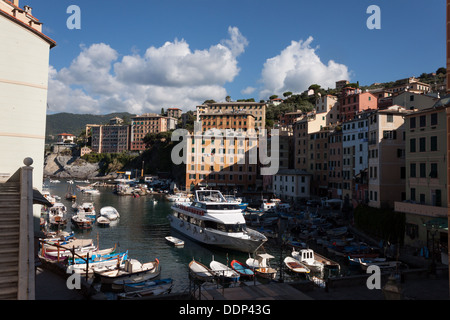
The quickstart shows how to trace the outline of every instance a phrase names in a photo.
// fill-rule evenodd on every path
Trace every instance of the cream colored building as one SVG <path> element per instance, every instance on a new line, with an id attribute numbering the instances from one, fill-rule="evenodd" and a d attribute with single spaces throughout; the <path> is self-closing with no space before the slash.
<path id="1" fill-rule="evenodd" d="M 317 116 L 322 118 L 322 121 L 326 121 L 326 125 L 335 124 L 338 122 L 338 97 L 331 95 L 324 95 L 316 99 L 316 103 L 315 108 Z"/>
<path id="2" fill-rule="evenodd" d="M 427 232 L 426 223 L 430 221 L 446 220 L 448 208 L 447 171 L 447 116 L 446 111 L 450 107 L 441 105 L 412 113 L 405 117 L 406 137 L 406 182 L 405 186 L 406 196 L 405 201 L 395 203 L 395 211 L 405 213 L 406 225 L 405 244 L 417 247 L 423 246 L 427 241 Z M 439 239 L 448 235 L 448 231 L 440 230 Z"/>
<path id="3" fill-rule="evenodd" d="M 386 109 L 376 111 L 368 117 L 369 122 L 368 133 L 368 175 L 369 181 L 368 185 L 369 201 L 368 205 L 374 207 L 379 208 L 383 207 L 394 208 L 394 201 L 402 201 L 405 197 L 405 157 L 404 118 L 410 111 L 398 106 L 392 106 Z"/>
<path id="4" fill-rule="evenodd" d="M 44 159 L 46 120 L 49 62 L 49 50 L 57 45 L 54 41 L 42 33 L 42 23 L 32 16 L 30 7 L 20 8 L 18 0 L 12 2 L 0 0 L 0 108 L 2 112 L 0 119 L 0 144 L 2 151 L 0 155 L 0 182 L 6 181 L 19 167 L 23 166 L 23 159 L 30 156 L 33 160 L 33 186 L 42 191 Z M 35 215 L 39 214 L 38 209 Z"/>
<path id="5" fill-rule="evenodd" d="M 265 128 L 266 118 L 266 109 L 267 105 L 265 103 L 247 102 L 225 102 L 221 103 L 208 103 L 196 107 L 197 115 L 197 121 L 200 121 L 200 114 L 205 113 L 240 113 L 244 112 L 253 115 L 255 119 L 255 128 L 256 130 Z"/>

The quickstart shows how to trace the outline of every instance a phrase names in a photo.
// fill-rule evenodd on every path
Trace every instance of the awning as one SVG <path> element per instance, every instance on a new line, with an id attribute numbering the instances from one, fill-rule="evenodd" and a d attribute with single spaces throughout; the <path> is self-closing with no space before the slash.
<path id="1" fill-rule="evenodd" d="M 40 192 L 40 191 L 34 188 L 33 191 L 33 204 L 37 204 L 44 205 L 48 207 L 52 207 L 54 205 L 48 201 Z"/>
<path id="2" fill-rule="evenodd" d="M 438 217 L 440 218 L 435 218 L 430 220 L 423 224 L 426 228 L 431 229 L 445 230 L 448 231 L 448 219 L 446 218 L 442 218 Z"/>

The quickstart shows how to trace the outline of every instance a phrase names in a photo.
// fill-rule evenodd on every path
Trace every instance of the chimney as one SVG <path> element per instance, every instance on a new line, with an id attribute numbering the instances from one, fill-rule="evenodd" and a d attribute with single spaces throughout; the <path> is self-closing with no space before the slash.
<path id="1" fill-rule="evenodd" d="M 24 10 L 27 14 L 32 15 L 32 8 L 29 6 L 25 5 L 24 8 Z"/>
<path id="2" fill-rule="evenodd" d="M 19 7 L 19 0 L 14 0 L 12 1 L 15 6 L 18 7 Z"/>

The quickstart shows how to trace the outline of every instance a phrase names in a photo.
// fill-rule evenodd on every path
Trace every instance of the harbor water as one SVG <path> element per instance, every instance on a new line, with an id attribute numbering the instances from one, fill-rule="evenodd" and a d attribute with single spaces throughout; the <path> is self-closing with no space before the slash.
<path id="1" fill-rule="evenodd" d="M 175 281 L 172 292 L 187 293 L 189 286 L 189 273 L 188 264 L 194 259 L 208 266 L 213 259 L 226 264 L 234 259 L 244 262 L 249 258 L 249 254 L 236 251 L 230 251 L 197 243 L 184 236 L 171 228 L 167 217 L 172 211 L 170 206 L 174 203 L 168 201 L 164 194 L 153 194 L 136 197 L 130 196 L 120 196 L 114 193 L 112 187 L 96 187 L 101 193 L 93 195 L 85 194 L 75 188 L 77 198 L 75 203 L 92 202 L 98 215 L 101 208 L 107 206 L 112 206 L 118 210 L 121 218 L 107 227 L 102 227 L 95 224 L 91 230 L 81 230 L 74 228 L 70 220 L 75 211 L 72 207 L 73 203 L 65 198 L 69 184 L 64 179 L 59 183 L 50 183 L 45 180 L 45 185 L 50 194 L 62 197 L 58 202 L 62 202 L 67 208 L 67 214 L 66 218 L 68 222 L 64 230 L 68 232 L 74 231 L 76 237 L 80 239 L 93 239 L 100 249 L 112 248 L 117 244 L 119 253 L 128 250 L 128 257 L 136 259 L 143 263 L 152 261 L 156 258 L 160 261 L 161 269 L 161 278 L 171 278 Z M 285 256 L 290 255 L 290 251 L 282 250 L 277 239 L 269 239 L 263 246 L 264 251 L 276 257 L 270 261 L 271 266 L 278 270 Z M 185 241 L 184 247 L 179 248 L 172 245 L 164 238 L 170 234 Z M 294 277 L 283 271 L 284 280 Z M 75 185 L 85 186 L 87 184 L 75 183 Z M 294 275 L 304 279 L 305 275 Z M 280 278 L 280 272 L 276 278 Z"/>

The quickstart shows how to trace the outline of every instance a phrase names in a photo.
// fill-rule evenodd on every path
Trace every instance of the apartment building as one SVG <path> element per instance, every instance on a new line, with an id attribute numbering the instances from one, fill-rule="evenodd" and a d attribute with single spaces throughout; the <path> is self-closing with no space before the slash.
<path id="1" fill-rule="evenodd" d="M 311 182 L 311 194 L 317 196 L 323 197 L 328 196 L 328 157 L 329 153 L 328 138 L 329 133 L 332 132 L 332 128 L 328 127 L 323 127 L 320 131 L 309 134 L 308 149 L 308 163 L 309 167 L 306 171 L 312 173 Z"/>
<path id="2" fill-rule="evenodd" d="M 213 129 L 225 129 L 232 128 L 235 130 L 247 131 L 248 127 L 249 128 L 255 129 L 255 117 L 251 114 L 244 111 L 236 111 L 238 112 L 220 113 L 215 112 L 213 113 L 199 113 L 199 119 L 202 124 L 202 128 L 203 132 Z"/>
<path id="3" fill-rule="evenodd" d="M 302 170 L 290 169 L 281 169 L 277 174 L 273 176 L 272 190 L 275 195 L 279 197 L 284 201 L 297 201 L 301 199 L 310 199 L 310 183 L 311 173 Z"/>
<path id="4" fill-rule="evenodd" d="M 389 92 L 394 96 L 398 95 L 406 91 L 421 94 L 425 94 L 430 92 L 432 87 L 428 84 L 421 82 L 417 79 L 415 77 L 411 77 L 405 79 L 397 80 L 392 87 L 385 89 Z"/>
<path id="5" fill-rule="evenodd" d="M 335 124 L 339 121 L 338 117 L 339 113 L 338 106 L 338 97 L 331 95 L 324 95 L 316 99 L 315 110 L 318 117 L 322 117 L 322 121 L 325 121 L 326 125 L 330 125 Z"/>
<path id="6" fill-rule="evenodd" d="M 240 191 L 255 191 L 257 187 L 257 181 L 258 167 L 256 162 L 250 159 L 252 155 L 256 155 L 258 146 L 257 136 L 247 132 L 230 129 L 225 131 L 223 135 L 213 135 L 206 131 L 200 130 L 189 134 L 187 138 L 186 173 L 186 190 L 192 190 L 197 187 L 205 186 L 212 187 L 227 192 Z"/>
<path id="7" fill-rule="evenodd" d="M 427 238 L 427 229 L 424 223 L 433 219 L 446 219 L 448 208 L 447 171 L 448 163 L 447 158 L 448 146 L 447 135 L 447 110 L 450 106 L 446 105 L 440 105 L 411 113 L 405 116 L 406 138 L 406 182 L 405 187 L 406 197 L 405 201 L 395 203 L 395 211 L 406 213 L 406 230 L 405 243 L 416 247 L 419 241 L 425 242 Z"/>
<path id="8" fill-rule="evenodd" d="M 332 131 L 329 132 L 328 137 L 328 147 L 329 151 L 328 156 L 328 198 L 335 199 L 343 199 L 342 195 L 343 181 L 342 170 L 343 172 L 343 159 L 342 140 L 343 134 L 341 126 L 335 126 Z"/>
<path id="9" fill-rule="evenodd" d="M 369 199 L 368 205 L 377 208 L 385 207 L 394 208 L 394 201 L 401 201 L 405 199 L 405 133 L 404 118 L 408 113 L 412 112 L 400 106 L 392 106 L 383 110 L 377 110 L 368 117 L 369 122 L 368 133 L 368 153 L 369 157 L 368 162 L 368 175 L 369 185 L 368 187 Z"/>
<path id="10" fill-rule="evenodd" d="M 311 133 L 320 131 L 324 127 L 326 126 L 326 118 L 317 115 L 316 112 L 310 112 L 294 123 L 293 127 L 294 151 L 295 154 L 294 159 L 294 168 L 301 170 L 309 171 L 310 167 L 308 153 L 310 135 Z"/>
<path id="11" fill-rule="evenodd" d="M 377 97 L 373 94 L 369 92 L 363 92 L 359 89 L 350 87 L 345 87 L 342 91 L 339 100 L 338 108 L 339 120 L 341 122 L 348 121 L 354 118 L 356 114 L 360 113 L 365 110 L 377 110 L 378 106 L 378 101 Z"/>
<path id="12" fill-rule="evenodd" d="M 342 123 L 342 175 L 343 183 L 342 188 L 344 197 L 347 196 L 352 199 L 355 187 L 354 183 L 355 177 L 368 168 L 368 117 L 371 113 L 369 110 L 356 115 L 352 120 Z"/>
<path id="13" fill-rule="evenodd" d="M 223 102 L 221 103 L 207 103 L 203 105 L 197 106 L 196 110 L 197 112 L 197 121 L 200 121 L 200 114 L 205 113 L 229 113 L 244 112 L 253 115 L 255 119 L 255 129 L 257 130 L 265 128 L 266 110 L 267 105 L 265 103 L 247 102 Z"/>
<path id="14" fill-rule="evenodd" d="M 433 107 L 439 99 L 438 98 L 427 95 L 409 91 L 405 91 L 397 95 L 392 98 L 392 104 L 402 106 L 408 110 L 416 110 L 414 109 L 420 110 L 427 109 Z"/>
<path id="15" fill-rule="evenodd" d="M 153 113 L 147 113 L 142 115 L 133 117 L 131 118 L 130 135 L 130 151 L 144 151 L 145 149 L 144 137 L 149 133 L 157 133 L 164 132 L 168 131 L 168 120 L 166 117 Z"/>
<path id="16" fill-rule="evenodd" d="M 166 112 L 167 117 L 169 117 L 177 119 L 181 118 L 182 113 L 183 113 L 181 109 L 177 108 L 168 108 Z"/>
<path id="17" fill-rule="evenodd" d="M 120 153 L 129 150 L 130 132 L 130 126 L 126 125 L 91 125 L 91 148 L 93 152 L 100 153 Z"/>

